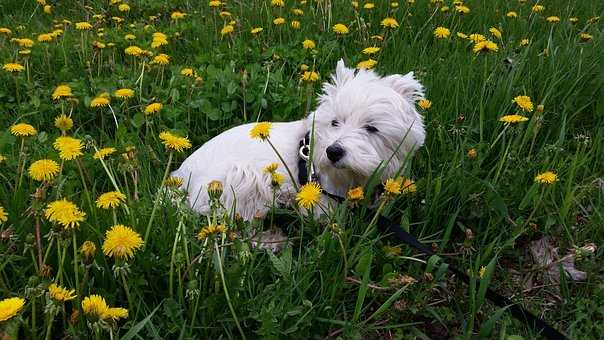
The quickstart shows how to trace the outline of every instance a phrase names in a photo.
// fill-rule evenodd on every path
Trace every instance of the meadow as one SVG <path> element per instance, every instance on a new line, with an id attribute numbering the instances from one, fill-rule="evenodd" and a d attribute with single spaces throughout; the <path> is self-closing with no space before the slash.
<path id="1" fill-rule="evenodd" d="M 604 331 L 604 109 L 604 50 L 601 20 L 603 1 L 524 0 L 454 1 L 421 0 L 381 1 L 279 0 L 222 1 L 154 0 L 2 0 L 0 8 L 0 339 L 98 338 L 124 339 L 265 338 L 392 338 L 402 339 L 539 338 L 536 332 L 484 298 L 488 286 L 541 317 L 571 339 L 603 338 Z M 426 125 L 427 139 L 405 170 L 405 180 L 393 179 L 389 191 L 377 198 L 381 208 L 375 211 L 371 185 L 351 193 L 337 209 L 318 219 L 302 216 L 293 209 L 274 206 L 269 218 L 244 222 L 216 203 L 211 216 L 200 216 L 187 209 L 179 179 L 168 176 L 197 146 L 230 127 L 247 122 L 273 122 L 300 119 L 312 111 L 323 81 L 328 81 L 340 57 L 351 67 L 372 69 L 381 74 L 414 72 L 426 89 L 426 98 L 418 103 Z M 389 217 L 441 255 L 427 257 L 377 231 L 377 213 Z M 287 246 L 275 253 L 251 245 L 256 233 L 280 227 L 291 237 Z M 467 286 L 447 271 L 447 263 L 462 269 L 472 278 Z M 224 189 L 216 182 L 211 194 L 217 199 Z"/>

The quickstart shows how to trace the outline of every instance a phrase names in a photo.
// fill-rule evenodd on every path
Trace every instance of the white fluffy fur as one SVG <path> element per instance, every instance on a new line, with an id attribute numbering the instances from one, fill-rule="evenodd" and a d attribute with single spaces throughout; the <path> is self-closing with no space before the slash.
<path id="1" fill-rule="evenodd" d="M 349 69 L 340 59 L 329 83 L 324 82 L 317 109 L 303 120 L 273 124 L 269 139 L 277 149 L 297 179 L 297 167 L 299 142 L 312 127 L 314 118 L 315 144 L 313 162 L 320 176 L 322 187 L 329 192 L 342 196 L 353 186 L 362 185 L 380 164 L 392 158 L 383 171 L 383 179 L 393 175 L 408 155 L 424 144 L 425 132 L 422 118 L 415 108 L 415 101 L 423 97 L 423 86 L 414 78 L 413 73 L 381 77 L 372 71 Z M 209 211 L 207 184 L 214 180 L 222 181 L 224 188 L 222 203 L 228 208 L 235 207 L 235 211 L 247 220 L 266 214 L 272 201 L 271 177 L 263 172 L 263 168 L 271 163 L 281 163 L 267 142 L 250 139 L 249 132 L 255 124 L 245 124 L 226 131 L 207 142 L 186 159 L 172 175 L 183 178 L 190 206 L 203 215 Z M 285 175 L 286 180 L 277 197 L 279 203 L 289 204 L 295 196 L 294 185 L 281 164 L 277 171 Z M 327 158 L 325 149 L 334 143 L 338 143 L 346 152 L 344 157 L 334 164 Z M 370 125 L 378 129 L 376 133 L 367 132 L 365 125 Z M 332 126 L 333 119 L 340 124 L 336 127 Z"/>

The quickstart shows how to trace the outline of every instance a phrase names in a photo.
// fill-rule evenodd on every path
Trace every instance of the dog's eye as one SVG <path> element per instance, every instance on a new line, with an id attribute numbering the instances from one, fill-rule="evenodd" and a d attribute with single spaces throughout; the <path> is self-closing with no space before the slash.
<path id="1" fill-rule="evenodd" d="M 371 125 L 365 125 L 364 128 L 367 132 L 371 133 L 375 133 L 379 131 L 377 128 Z"/>
<path id="2" fill-rule="evenodd" d="M 331 126 L 333 127 L 337 127 L 341 124 L 336 120 L 332 120 L 331 122 Z"/>

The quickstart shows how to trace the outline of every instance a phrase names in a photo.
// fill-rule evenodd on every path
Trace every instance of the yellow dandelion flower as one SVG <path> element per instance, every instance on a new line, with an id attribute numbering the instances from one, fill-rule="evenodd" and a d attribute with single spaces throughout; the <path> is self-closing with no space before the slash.
<path id="1" fill-rule="evenodd" d="M 551 171 L 547 171 L 537 175 L 534 180 L 538 183 L 544 184 L 548 184 L 548 185 L 552 184 L 557 181 L 557 174 Z"/>
<path id="2" fill-rule="evenodd" d="M 176 11 L 171 13 L 171 19 L 177 21 L 184 18 L 188 14 L 178 11 Z"/>
<path id="3" fill-rule="evenodd" d="M 530 41 L 530 40 L 525 38 L 521 40 L 519 44 L 521 46 L 525 46 L 529 45 Z"/>
<path id="4" fill-rule="evenodd" d="M 457 5 L 459 6 L 455 6 L 456 12 L 462 14 L 466 14 L 470 13 L 470 11 L 469 7 L 462 5 Z"/>
<path id="5" fill-rule="evenodd" d="M 294 29 L 300 29 L 301 25 L 300 21 L 296 20 L 292 20 L 294 21 L 291 21 L 291 27 Z"/>
<path id="6" fill-rule="evenodd" d="M 0 34 L 4 34 L 8 35 L 12 34 L 12 31 L 8 28 L 4 27 L 0 27 Z"/>
<path id="7" fill-rule="evenodd" d="M 55 118 L 54 125 L 62 131 L 64 132 L 70 130 L 73 126 L 73 120 L 69 117 L 64 114 L 62 114 Z"/>
<path id="8" fill-rule="evenodd" d="M 83 299 L 81 304 L 84 314 L 88 316 L 93 318 L 102 320 L 106 318 L 108 314 L 109 308 L 104 298 L 99 295 L 93 295 L 88 296 Z"/>
<path id="9" fill-rule="evenodd" d="M 103 148 L 95 152 L 93 156 L 93 159 L 103 159 L 108 156 L 116 152 L 117 151 L 115 148 L 111 147 L 106 147 L 108 148 Z"/>
<path id="10" fill-rule="evenodd" d="M 51 298 L 59 302 L 63 302 L 67 301 L 72 300 L 76 297 L 75 292 L 75 290 L 69 290 L 56 284 L 57 283 L 53 283 L 48 287 L 48 291 Z"/>
<path id="11" fill-rule="evenodd" d="M 278 169 L 279 165 L 278 163 L 272 163 L 264 167 L 263 172 L 268 174 L 272 174 L 273 173 Z"/>
<path id="12" fill-rule="evenodd" d="M 121 12 L 126 12 L 130 11 L 131 8 L 130 7 L 128 4 L 121 4 L 118 6 L 118 10 Z"/>
<path id="13" fill-rule="evenodd" d="M 179 136 L 166 131 L 160 133 L 159 137 L 162 142 L 166 148 L 170 150 L 174 150 L 180 152 L 186 149 L 188 149 L 192 146 L 190 141 L 188 138 Z"/>
<path id="14" fill-rule="evenodd" d="M 234 31 L 234 26 L 230 25 L 225 25 L 221 30 L 220 32 L 221 36 L 227 35 L 233 33 Z"/>
<path id="15" fill-rule="evenodd" d="M 402 194 L 403 193 L 415 193 L 417 190 L 417 188 L 414 181 L 404 177 L 400 177 L 396 179 L 401 185 Z"/>
<path id="16" fill-rule="evenodd" d="M 557 16 L 550 16 L 546 18 L 546 21 L 549 23 L 556 23 L 560 22 L 560 18 Z"/>
<path id="17" fill-rule="evenodd" d="M 401 192 L 401 183 L 398 181 L 394 179 L 387 179 L 385 183 L 384 182 L 384 187 L 385 193 L 392 196 L 399 195 Z"/>
<path id="18" fill-rule="evenodd" d="M 26 69 L 25 68 L 24 66 L 18 63 L 7 63 L 3 65 L 3 70 L 8 71 L 6 72 L 17 73 L 21 72 Z"/>
<path id="19" fill-rule="evenodd" d="M 374 47 L 368 47 L 362 50 L 362 53 L 366 55 L 372 55 L 380 51 L 380 48 L 378 47 L 372 46 Z"/>
<path id="20" fill-rule="evenodd" d="M 72 92 L 71 88 L 67 85 L 60 85 L 55 88 L 55 89 L 52 94 L 52 99 L 55 100 L 59 100 L 59 99 L 72 96 Z"/>
<path id="21" fill-rule="evenodd" d="M 302 43 L 304 49 L 313 49 L 317 46 L 316 45 L 314 41 L 309 39 L 305 39 Z"/>
<path id="22" fill-rule="evenodd" d="M 274 25 L 281 25 L 285 23 L 286 21 L 285 19 L 281 17 L 278 17 L 274 19 L 273 22 Z"/>
<path id="23" fill-rule="evenodd" d="M 86 215 L 84 212 L 80 211 L 76 204 L 65 199 L 61 199 L 50 203 L 45 207 L 44 214 L 45 218 L 51 222 L 59 224 L 65 228 L 75 228 L 79 226 L 80 222 L 84 221 Z"/>
<path id="24" fill-rule="evenodd" d="M 52 35 L 48 33 L 44 33 L 37 36 L 37 41 L 42 42 L 51 42 L 53 40 L 53 36 Z"/>
<path id="25" fill-rule="evenodd" d="M 468 158 L 475 158 L 477 155 L 477 150 L 474 148 L 472 148 L 468 150 L 467 155 Z"/>
<path id="26" fill-rule="evenodd" d="M 88 22 L 76 22 L 75 27 L 78 30 L 88 30 L 92 29 L 92 25 Z"/>
<path id="27" fill-rule="evenodd" d="M 31 48 L 34 44 L 34 41 L 30 39 L 26 38 L 18 38 L 14 39 L 11 39 L 11 41 L 15 41 L 21 47 Z"/>
<path id="28" fill-rule="evenodd" d="M 129 259 L 133 257 L 136 250 L 140 249 L 144 243 L 141 237 L 137 232 L 126 226 L 120 224 L 116 224 L 107 231 L 102 247 L 104 255 L 116 258 L 117 259 Z"/>
<path id="29" fill-rule="evenodd" d="M 534 108 L 533 109 L 533 104 L 530 97 L 529 96 L 521 95 L 523 96 L 518 96 L 513 99 L 512 102 L 517 104 L 521 109 L 527 112 L 532 112 Z"/>
<path id="30" fill-rule="evenodd" d="M 506 13 L 506 17 L 511 18 L 517 18 L 518 16 L 517 12 L 513 11 L 510 11 Z"/>
<path id="31" fill-rule="evenodd" d="M 312 82 L 316 82 L 320 78 L 319 73 L 318 73 L 314 71 L 306 71 L 301 75 L 301 79 L 304 81 Z"/>
<path id="32" fill-rule="evenodd" d="M 141 55 L 143 51 L 140 47 L 136 46 L 130 46 L 126 48 L 125 47 L 124 52 L 126 55 L 139 56 Z"/>
<path id="33" fill-rule="evenodd" d="M 474 53 L 478 53 L 485 52 L 485 53 L 492 52 L 497 52 L 499 48 L 497 44 L 489 40 L 485 40 L 477 43 L 474 45 L 473 50 Z"/>
<path id="34" fill-rule="evenodd" d="M 105 319 L 110 319 L 114 321 L 118 321 L 118 320 L 127 318 L 129 314 L 127 309 L 119 307 L 110 307 L 107 312 Z"/>
<path id="35" fill-rule="evenodd" d="M 276 172 L 272 172 L 274 173 L 271 173 L 271 185 L 275 187 L 279 187 L 283 184 L 285 180 L 285 176 L 282 174 Z"/>
<path id="36" fill-rule="evenodd" d="M 321 194 L 321 188 L 319 184 L 315 182 L 309 182 L 300 188 L 300 189 L 296 196 L 296 201 L 298 205 L 306 209 L 311 209 L 320 200 Z"/>
<path id="37" fill-rule="evenodd" d="M 144 111 L 145 114 L 148 115 L 159 112 L 163 107 L 162 103 L 156 102 L 155 102 L 146 106 L 145 110 Z"/>
<path id="38" fill-rule="evenodd" d="M 260 138 L 260 139 L 264 140 L 268 138 L 270 134 L 270 131 L 272 127 L 272 123 L 270 122 L 258 122 L 250 131 L 250 137 L 254 139 Z"/>
<path id="39" fill-rule="evenodd" d="M 21 137 L 26 137 L 33 136 L 37 134 L 37 130 L 31 125 L 26 123 L 20 123 L 13 125 L 10 127 L 10 131 L 14 136 Z"/>
<path id="40" fill-rule="evenodd" d="M 25 304 L 25 299 L 18 297 L 11 298 L 7 298 L 0 301 L 0 322 L 6 321 L 16 316 L 23 308 Z"/>
<path id="41" fill-rule="evenodd" d="M 442 38 L 440 39 L 448 38 L 450 35 L 450 31 L 449 29 L 445 27 L 440 26 L 436 28 L 433 33 L 436 38 Z"/>
<path id="42" fill-rule="evenodd" d="M 338 35 L 342 35 L 347 34 L 349 33 L 349 29 L 346 25 L 339 23 L 337 24 L 336 24 L 332 27 L 333 31 L 334 32 Z"/>
<path id="43" fill-rule="evenodd" d="M 263 28 L 261 27 L 254 27 L 256 28 L 252 28 L 250 31 L 251 34 L 257 34 L 263 31 Z"/>
<path id="44" fill-rule="evenodd" d="M 212 235 L 222 233 L 224 233 L 227 229 L 226 225 L 221 224 L 217 225 L 212 224 L 202 228 L 197 235 L 197 239 L 201 241 L 205 240 L 207 238 Z"/>
<path id="45" fill-rule="evenodd" d="M 363 6 L 364 9 L 368 9 L 370 10 L 375 8 L 375 4 L 373 3 L 365 3 Z"/>
<path id="46" fill-rule="evenodd" d="M 136 36 L 133 34 L 127 34 L 124 36 L 125 40 L 131 41 L 136 39 Z M 131 46 L 128 48 L 132 47 L 137 48 L 137 46 Z M 127 53 L 125 50 L 126 54 L 128 54 L 130 53 Z"/>
<path id="47" fill-rule="evenodd" d="M 382 26 L 388 28 L 395 28 L 399 27 L 399 24 L 396 19 L 389 17 L 382 20 L 381 23 Z"/>
<path id="48" fill-rule="evenodd" d="M 592 40 L 593 38 L 593 36 L 587 33 L 580 33 L 579 37 L 582 42 L 588 42 Z"/>
<path id="49" fill-rule="evenodd" d="M 0 206 L 0 224 L 8 221 L 8 214 L 3 206 Z"/>
<path id="50" fill-rule="evenodd" d="M 359 186 L 348 190 L 346 197 L 348 201 L 359 201 L 364 199 L 364 192 L 363 187 Z"/>
<path id="51" fill-rule="evenodd" d="M 104 107 L 110 104 L 110 99 L 105 97 L 96 97 L 92 99 L 90 103 L 90 107 L 96 108 L 97 107 Z"/>
<path id="52" fill-rule="evenodd" d="M 59 171 L 59 164 L 53 160 L 47 159 L 42 159 L 32 163 L 28 169 L 28 173 L 31 178 L 37 181 L 49 181 L 53 179 L 57 175 Z"/>
<path id="53" fill-rule="evenodd" d="M 1 163 L 7 159 L 7 157 L 1 154 L 0 155 L 0 163 Z"/>
<path id="54" fill-rule="evenodd" d="M 427 110 L 431 108 L 432 106 L 432 102 L 430 100 L 426 99 L 422 99 L 418 101 L 418 104 L 422 109 Z"/>
<path id="55" fill-rule="evenodd" d="M 500 30 L 494 27 L 490 27 L 489 30 L 490 33 L 495 37 L 499 39 L 503 38 L 502 37 L 502 34 Z"/>
<path id="56" fill-rule="evenodd" d="M 576 24 L 579 20 L 579 18 L 577 17 L 572 17 L 570 19 L 569 17 L 569 21 L 572 23 L 570 24 Z"/>
<path id="57" fill-rule="evenodd" d="M 531 10 L 536 13 L 542 12 L 545 8 L 543 5 L 535 5 L 533 6 L 532 6 Z"/>
<path id="58" fill-rule="evenodd" d="M 126 197 L 124 194 L 118 191 L 112 191 L 110 192 L 104 193 L 99 196 L 96 201 L 96 207 L 104 209 L 116 208 L 121 204 L 125 203 Z"/>
<path id="59" fill-rule="evenodd" d="M 486 40 L 486 38 L 484 35 L 476 33 L 472 33 L 474 34 L 470 34 L 468 38 L 475 43 L 478 43 Z"/>
<path id="60" fill-rule="evenodd" d="M 506 115 L 499 118 L 499 121 L 502 122 L 509 124 L 513 124 L 521 122 L 524 122 L 528 120 L 528 118 L 524 116 L 516 114 L 512 114 L 514 115 Z"/>
<path id="61" fill-rule="evenodd" d="M 183 185 L 184 181 L 182 178 L 174 176 L 170 176 L 164 181 L 164 185 L 168 187 L 180 187 Z"/>
<path id="62" fill-rule="evenodd" d="M 285 4 L 284 0 L 271 0 L 271 5 L 275 7 L 284 7 L 285 5 Z"/>
<path id="63" fill-rule="evenodd" d="M 134 90 L 127 88 L 123 88 L 119 89 L 114 92 L 114 96 L 115 96 L 121 99 L 128 99 L 134 97 Z"/>
<path id="64" fill-rule="evenodd" d="M 59 151 L 59 155 L 62 160 L 72 160 L 82 155 L 83 155 L 82 149 L 84 145 L 80 139 L 75 138 L 67 136 L 59 136 L 53 144 L 53 148 L 58 151 Z"/>
<path id="65" fill-rule="evenodd" d="M 180 73 L 182 75 L 186 77 L 194 77 L 196 73 L 195 72 L 192 68 L 183 68 Z"/>
<path id="66" fill-rule="evenodd" d="M 293 12 L 291 13 L 297 16 L 302 16 L 304 15 L 304 11 L 302 9 L 296 8 L 292 8 L 291 12 Z"/>
<path id="67" fill-rule="evenodd" d="M 373 69 L 378 62 L 375 60 L 370 58 L 370 59 L 365 60 L 358 63 L 357 62 L 356 68 L 359 69 L 367 69 L 365 70 Z"/>
<path id="68" fill-rule="evenodd" d="M 167 65 L 170 61 L 170 57 L 168 55 L 164 54 L 160 54 L 156 56 L 153 59 L 152 63 L 163 65 Z"/>

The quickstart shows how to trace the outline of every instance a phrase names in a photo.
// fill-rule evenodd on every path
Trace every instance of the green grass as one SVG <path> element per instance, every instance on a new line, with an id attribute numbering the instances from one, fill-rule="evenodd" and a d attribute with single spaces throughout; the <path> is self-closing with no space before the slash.
<path id="1" fill-rule="evenodd" d="M 602 23 L 603 3 L 596 1 L 546 1 L 543 13 L 531 13 L 532 1 L 470 1 L 468 15 L 442 11 L 428 1 L 400 2 L 397 9 L 378 1 L 374 10 L 355 10 L 348 1 L 287 1 L 285 8 L 273 8 L 269 1 L 228 1 L 224 7 L 233 17 L 223 18 L 204 1 L 129 1 L 130 11 L 125 14 L 106 1 L 55 1 L 50 15 L 34 2 L 9 0 L 0 3 L 0 26 L 10 28 L 12 35 L 0 34 L 0 63 L 19 62 L 28 68 L 20 73 L 0 72 L 0 153 L 7 158 L 0 163 L 0 204 L 9 216 L 0 226 L 0 299 L 17 296 L 27 299 L 24 308 L 15 318 L 0 322 L 0 333 L 28 338 L 58 337 L 189 338 L 319 338 L 329 337 L 490 338 L 536 337 L 535 332 L 483 299 L 487 285 L 526 307 L 572 338 L 598 338 L 604 333 L 604 291 L 602 266 L 604 231 L 604 118 L 602 102 L 604 84 Z M 327 217 L 315 221 L 278 208 L 274 222 L 292 237 L 291 246 L 274 255 L 251 247 L 249 239 L 254 230 L 271 228 L 269 220 L 247 224 L 234 220 L 218 209 L 210 220 L 228 224 L 228 231 L 199 242 L 195 237 L 209 219 L 155 199 L 167 166 L 174 169 L 190 152 L 174 153 L 172 163 L 158 136 L 164 129 L 188 136 L 195 147 L 228 128 L 245 122 L 300 120 L 314 105 L 321 84 L 300 82 L 300 67 L 304 63 L 326 80 L 341 57 L 351 66 L 367 58 L 359 52 L 367 46 L 379 46 L 376 69 L 381 74 L 416 72 L 433 107 L 423 112 L 428 136 L 425 146 L 414 156 L 408 176 L 416 182 L 417 192 L 403 195 L 385 205 L 382 213 L 398 221 L 426 244 L 432 244 L 444 257 L 425 258 L 377 233 L 370 223 L 375 214 L 366 200 L 353 210 L 345 203 Z M 549 235 L 563 254 L 592 242 L 600 248 L 577 261 L 577 268 L 588 273 L 585 282 L 575 282 L 563 275 L 559 286 L 548 284 L 528 253 L 530 242 Z M 76 161 L 64 161 L 60 177 L 43 185 L 26 174 L 31 162 L 45 157 L 62 163 L 52 144 L 61 133 L 52 123 L 61 112 L 71 116 L 75 126 L 67 133 L 85 142 L 85 154 Z M 155 209 L 147 244 L 125 265 L 103 255 L 101 248 L 106 232 L 116 221 L 144 234 Z M 49 222 L 41 214 L 48 203 L 63 197 L 75 202 L 87 215 L 74 233 Z M 101 324 L 82 314 L 79 301 L 89 294 L 101 294 L 110 306 L 128 308 L 128 319 Z M 116 127 L 110 108 L 90 108 L 91 98 L 125 87 L 135 90 L 135 97 L 125 102 L 111 96 L 111 106 L 120 127 Z M 455 32 L 481 33 L 498 43 L 499 52 L 481 55 L 472 52 L 473 42 L 456 37 Z M 112 212 L 95 207 L 98 195 L 116 189 L 107 173 L 126 196 L 126 204 Z M 130 44 L 170 56 L 170 64 L 161 67 L 123 53 Z M 36 42 L 39 33 L 51 32 L 65 19 L 75 22 L 88 20 L 95 28 L 82 32 L 67 24 L 62 35 L 48 43 Z M 64 304 L 52 301 L 46 292 L 52 281 L 77 291 L 79 297 Z M 34 125 L 39 134 L 25 139 L 11 135 L 9 127 L 22 121 Z M 92 262 L 79 255 L 74 263 L 74 239 L 78 248 L 87 239 L 99 248 Z M 518 95 L 529 95 L 542 112 L 523 113 L 511 100 Z M 473 279 L 469 286 L 448 274 L 443 260 L 467 271 Z M 50 95 L 59 84 L 69 84 L 73 99 L 53 101 Z M 548 170 L 556 172 L 559 180 L 552 185 L 535 184 L 534 176 Z M 97 147 L 115 147 L 119 151 L 102 163 L 91 157 Z M 498 118 L 509 113 L 525 114 L 530 120 L 506 127 Z M 36 40 L 29 55 L 21 55 L 12 37 Z M 166 33 L 170 42 L 158 50 L 151 48 L 152 32 Z M 46 270 L 39 269 L 36 224 L 41 231 Z M 161 112 L 146 117 L 142 111 L 151 101 L 164 103 Z M 399 20 L 399 29 L 383 29 L 379 22 L 388 15 Z M 350 34 L 338 38 L 330 29 L 336 22 L 348 25 Z M 435 39 L 432 32 L 439 25 L 452 30 L 449 39 Z M 234 33 L 221 38 L 219 30 L 230 20 L 235 20 Z M 193 68 L 201 79 L 186 78 L 179 73 L 183 67 Z M 311 51 L 302 49 L 303 39 L 313 39 L 318 47 Z M 169 19 L 175 9 L 189 14 L 178 22 Z M 536 288 L 526 291 L 521 279 L 530 277 Z M 491 37 L 489 27 L 501 28 L 502 39 Z M 116 44 L 100 50 L 92 47 L 93 41 Z M 287 24 L 275 27 L 271 21 L 281 15 Z M 546 16 L 560 16 L 559 24 L 546 23 Z M 594 36 L 590 42 L 580 42 L 580 32 Z M 295 6 L 305 13 L 297 18 L 290 12 Z M 264 27 L 256 37 L 249 32 L 251 27 Z M 300 30 L 289 27 L 291 20 L 300 20 Z M 519 18 L 507 18 L 507 11 L 516 11 Z M 124 37 L 131 32 L 137 38 L 129 43 Z M 93 19 L 93 14 L 105 14 L 105 20 Z M 530 40 L 529 46 L 519 46 L 524 37 Z M 477 150 L 474 158 L 468 156 L 469 149 Z M 111 16 L 124 18 L 117 24 Z"/>

